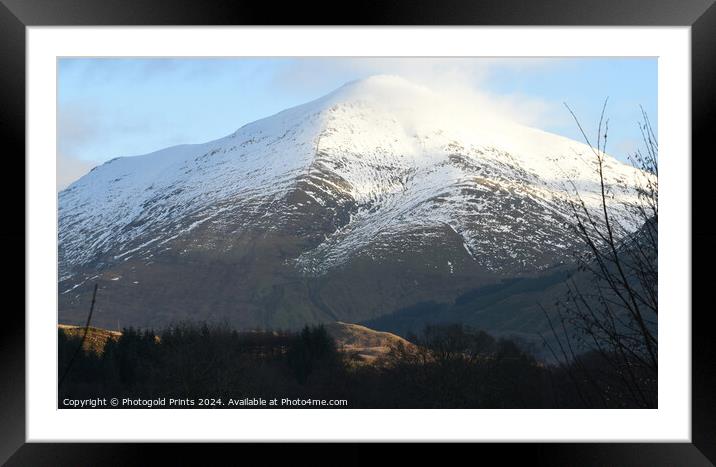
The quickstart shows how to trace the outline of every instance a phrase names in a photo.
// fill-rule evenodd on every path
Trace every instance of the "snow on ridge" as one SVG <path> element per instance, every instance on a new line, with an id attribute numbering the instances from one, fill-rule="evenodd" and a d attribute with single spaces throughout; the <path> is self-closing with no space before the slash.
<path id="1" fill-rule="evenodd" d="M 279 199 L 295 187 L 299 178 L 322 193 L 320 197 L 305 191 L 320 204 L 321 196 L 348 196 L 359 208 L 348 225 L 336 231 L 312 252 L 305 253 L 298 262 L 317 271 L 340 263 L 384 233 L 420 227 L 457 224 L 467 253 L 483 251 L 474 224 L 484 222 L 489 197 L 478 198 L 465 192 L 516 192 L 557 217 L 563 211 L 565 179 L 573 180 L 589 203 L 596 204 L 594 156 L 585 144 L 509 122 L 494 121 L 480 109 L 462 108 L 429 89 L 399 77 L 379 76 L 350 83 L 321 98 L 246 125 L 226 137 L 202 144 L 176 146 L 146 155 L 114 159 L 92 170 L 59 194 L 60 267 L 63 272 L 111 253 L 115 259 L 169 242 L 220 213 L 214 207 L 228 200 L 239 203 L 263 199 Z M 633 189 L 619 190 L 617 181 L 627 185 L 638 175 L 636 170 L 606 155 L 610 185 L 619 199 L 633 199 Z M 433 209 L 442 195 L 441 209 Z"/>

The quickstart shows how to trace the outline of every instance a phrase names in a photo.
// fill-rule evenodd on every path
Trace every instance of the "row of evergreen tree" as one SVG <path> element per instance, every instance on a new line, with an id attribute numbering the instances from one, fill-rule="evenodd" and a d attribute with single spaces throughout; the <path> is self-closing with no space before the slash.
<path id="1" fill-rule="evenodd" d="M 349 353 L 341 351 L 323 326 L 307 327 L 299 332 L 240 332 L 220 327 L 185 324 L 167 329 L 159 333 L 125 328 L 120 338 L 109 340 L 101 353 L 90 351 L 77 351 L 81 339 L 59 330 L 59 372 L 68 374 L 59 387 L 60 398 L 128 397 L 149 399 L 158 397 L 239 399 L 243 397 L 325 399 L 346 399 L 350 408 L 551 408 L 592 406 L 584 401 L 600 402 L 604 407 L 629 407 L 629 397 L 621 397 L 618 378 L 606 375 L 600 388 L 608 388 L 609 394 L 585 394 L 575 382 L 574 378 L 591 377 L 595 369 L 606 368 L 597 356 L 582 359 L 579 369 L 544 365 L 522 350 L 511 340 L 496 339 L 485 333 L 460 325 L 427 326 L 413 346 L 396 345 L 386 356 L 370 364 L 361 363 Z"/>

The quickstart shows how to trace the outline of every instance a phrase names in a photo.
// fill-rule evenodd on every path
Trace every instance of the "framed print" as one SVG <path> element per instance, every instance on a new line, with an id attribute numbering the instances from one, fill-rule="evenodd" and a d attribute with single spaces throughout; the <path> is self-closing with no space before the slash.
<path id="1" fill-rule="evenodd" d="M 25 173 L 25 188 L 6 182 L 9 225 L 4 238 L 25 245 L 25 315 L 8 312 L 3 341 L 3 455 L 9 465 L 90 464 L 139 461 L 129 443 L 204 442 L 470 442 L 464 449 L 505 450 L 487 443 L 524 443 L 507 455 L 539 457 L 545 464 L 708 465 L 716 458 L 713 353 L 707 307 L 694 306 L 693 286 L 709 279 L 692 265 L 710 265 L 709 195 L 707 147 L 712 113 L 715 7 L 709 2 L 640 4 L 632 2 L 539 3 L 448 2 L 439 6 L 402 3 L 357 8 L 354 17 L 320 18 L 294 6 L 278 11 L 258 5 L 222 5 L 3 1 L 3 123 L 8 159 Z M 23 214 L 16 193 L 26 195 Z"/>

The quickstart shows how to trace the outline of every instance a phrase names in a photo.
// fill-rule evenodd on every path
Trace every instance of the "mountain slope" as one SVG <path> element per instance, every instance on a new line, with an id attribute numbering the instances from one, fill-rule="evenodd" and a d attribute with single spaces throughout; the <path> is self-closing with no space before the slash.
<path id="1" fill-rule="evenodd" d="M 411 349 L 415 347 L 415 345 L 401 337 L 391 333 L 378 331 L 357 324 L 338 322 L 326 324 L 326 329 L 333 339 L 334 339 L 339 350 L 352 356 L 357 363 L 371 363 L 390 352 L 392 346 L 402 345 L 406 348 Z"/>
<path id="2" fill-rule="evenodd" d="M 59 194 L 59 224 L 60 316 L 66 321 L 81 321 L 91 282 L 102 283 L 97 319 L 112 325 L 159 326 L 182 319 L 223 320 L 239 327 L 299 327 L 308 322 L 355 321 L 370 319 L 425 300 L 448 301 L 467 290 L 508 278 L 538 276 L 569 261 L 579 242 L 563 227 L 570 214 L 568 188 L 572 182 L 590 208 L 597 208 L 598 180 L 591 150 L 578 142 L 497 119 L 484 110 L 467 108 L 428 89 L 395 77 L 379 76 L 349 84 L 320 99 L 245 126 L 225 138 L 203 144 L 174 147 L 143 156 L 118 158 L 96 168 Z M 643 174 L 607 156 L 608 186 L 616 202 L 635 199 L 634 185 Z"/>

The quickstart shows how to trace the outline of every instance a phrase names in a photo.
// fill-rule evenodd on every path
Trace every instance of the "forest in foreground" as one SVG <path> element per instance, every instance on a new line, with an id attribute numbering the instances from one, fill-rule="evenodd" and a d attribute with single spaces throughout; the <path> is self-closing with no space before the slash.
<path id="1" fill-rule="evenodd" d="M 82 334 L 59 328 L 58 346 L 59 401 L 99 398 L 171 398 L 215 401 L 210 407 L 227 408 L 227 401 L 250 398 L 287 399 L 344 400 L 346 408 L 644 408 L 627 378 L 606 361 L 610 355 L 600 353 L 584 354 L 570 364 L 546 364 L 536 359 L 511 340 L 493 337 L 484 332 L 461 325 L 429 325 L 411 342 L 394 342 L 385 354 L 368 362 L 337 344 L 324 326 L 305 327 L 301 332 L 240 332 L 219 326 L 182 324 L 157 332 L 126 329 L 121 333 L 112 333 L 103 339 L 83 338 Z M 636 376 L 641 379 L 640 391 L 656 391 L 656 378 Z"/>

